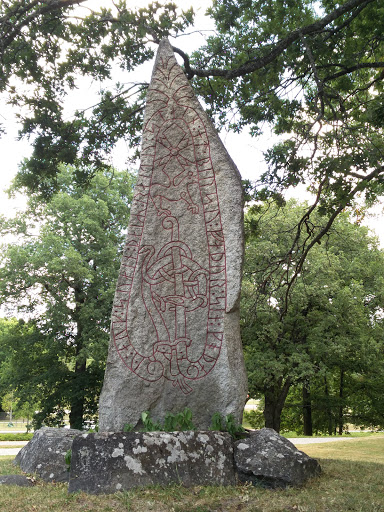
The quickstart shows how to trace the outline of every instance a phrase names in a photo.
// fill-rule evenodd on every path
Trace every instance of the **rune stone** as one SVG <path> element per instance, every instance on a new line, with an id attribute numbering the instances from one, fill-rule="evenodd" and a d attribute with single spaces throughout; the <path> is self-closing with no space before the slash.
<path id="1" fill-rule="evenodd" d="M 224 147 L 212 123 L 199 103 L 189 82 L 176 60 L 170 43 L 165 38 L 160 44 L 147 96 L 143 131 L 140 168 L 133 198 L 127 236 L 114 301 L 111 322 L 111 338 L 103 388 L 100 399 L 99 418 L 99 431 L 121 431 L 127 423 L 134 428 L 140 426 L 141 413 L 148 410 L 154 420 L 163 421 L 167 413 L 180 413 L 187 407 L 192 411 L 194 425 L 201 430 L 210 428 L 213 413 L 231 414 L 240 423 L 247 394 L 247 384 L 239 326 L 239 306 L 243 252 L 243 200 L 240 174 Z"/>

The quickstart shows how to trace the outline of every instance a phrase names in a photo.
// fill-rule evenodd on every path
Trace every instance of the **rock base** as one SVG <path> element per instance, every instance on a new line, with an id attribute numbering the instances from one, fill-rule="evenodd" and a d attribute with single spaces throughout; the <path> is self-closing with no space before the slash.
<path id="1" fill-rule="evenodd" d="M 108 493 L 156 484 L 163 485 L 175 483 L 190 487 L 197 485 L 234 485 L 236 481 L 233 463 L 233 449 L 230 434 L 209 431 L 205 432 L 187 431 L 188 432 L 118 433 L 85 434 L 75 438 L 73 443 L 69 485 L 69 492 L 84 491 L 91 494 Z"/>
<path id="2" fill-rule="evenodd" d="M 0 476 L 0 485 L 9 485 L 21 487 L 31 487 L 34 485 L 32 480 L 26 476 L 22 475 L 14 474 L 16 475 L 4 475 Z"/>
<path id="3" fill-rule="evenodd" d="M 289 441 L 270 429 L 265 428 L 250 434 L 247 438 L 233 442 L 229 434 L 211 431 L 161 432 L 143 433 L 139 432 L 117 433 L 108 432 L 91 434 L 74 430 L 45 428 L 36 432 L 33 439 L 21 450 L 15 460 L 24 472 L 36 474 L 45 481 L 69 481 L 69 492 L 82 491 L 92 494 L 112 493 L 150 485 L 165 485 L 176 483 L 186 486 L 215 485 L 227 486 L 246 482 L 271 488 L 295 487 L 303 485 L 306 481 L 319 475 L 321 471 L 319 463 L 299 450 Z M 71 468 L 69 473 L 65 460 L 65 453 L 72 448 Z"/>
<path id="4" fill-rule="evenodd" d="M 69 480 L 69 474 L 67 466 L 65 462 L 65 456 L 67 452 L 71 448 L 73 440 L 77 435 L 81 434 L 81 430 L 61 428 L 51 428 L 45 427 L 36 431 L 31 441 L 21 449 L 14 460 L 14 464 L 19 465 L 22 471 L 35 474 L 45 481 L 65 482 Z"/>
<path id="5" fill-rule="evenodd" d="M 298 450 L 290 441 L 276 433 L 273 429 L 264 428 L 253 433 L 246 439 L 236 442 L 234 446 L 235 467 L 240 482 L 271 488 L 297 487 L 302 485 L 309 479 L 318 476 L 321 471 L 318 461 L 310 457 L 303 452 Z"/>

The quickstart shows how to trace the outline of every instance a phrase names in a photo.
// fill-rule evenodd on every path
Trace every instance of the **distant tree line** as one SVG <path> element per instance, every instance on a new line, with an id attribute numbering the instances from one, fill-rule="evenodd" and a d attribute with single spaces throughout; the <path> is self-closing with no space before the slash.
<path id="1" fill-rule="evenodd" d="M 69 417 L 72 428 L 81 428 L 85 420 L 93 418 L 97 414 L 98 398 L 103 378 L 109 339 L 109 327 L 112 302 L 128 220 L 134 177 L 128 173 L 112 170 L 96 173 L 85 188 L 79 188 L 74 180 L 75 169 L 62 165 L 58 178 L 60 190 L 47 203 L 31 193 L 26 211 L 12 219 L 1 219 L 0 236 L 12 235 L 14 241 L 4 246 L 0 258 L 0 302 L 12 309 L 21 320 L 3 319 L 0 323 L 0 396 L 12 392 L 19 409 L 27 407 L 39 413 L 34 417 L 35 425 L 62 425 L 66 409 L 70 411 Z"/>
<path id="2" fill-rule="evenodd" d="M 294 430 L 310 435 L 314 432 L 342 433 L 348 424 L 370 427 L 383 427 L 384 420 L 384 251 L 379 248 L 377 239 L 346 212 L 341 214 L 321 244 L 316 245 L 306 259 L 291 294 L 288 306 L 279 280 L 271 268 L 271 260 L 277 260 L 284 255 L 307 205 L 292 200 L 283 207 L 272 205 L 253 205 L 244 217 L 247 237 L 242 300 L 242 332 L 251 396 L 261 398 L 263 414 L 259 411 L 250 415 L 254 425 L 265 425 L 278 431 L 282 429 Z M 314 212 L 312 229 L 316 229 L 318 214 Z M 286 266 L 286 280 L 291 270 Z"/>
<path id="3" fill-rule="evenodd" d="M 311 251 L 292 291 L 287 309 L 284 289 L 271 269 L 271 261 L 284 254 L 303 212 L 308 205 L 291 200 L 283 207 L 275 204 L 250 206 L 245 217 L 246 246 L 241 309 L 242 336 L 248 373 L 250 395 L 263 400 L 263 413 L 253 413 L 250 418 L 252 425 L 295 430 L 309 434 L 316 432 L 342 433 L 348 423 L 373 427 L 384 426 L 384 343 L 384 253 L 368 230 L 354 221 L 348 213 L 341 214 L 324 240 Z M 67 409 L 72 427 L 81 428 L 86 420 L 97 421 L 97 408 L 107 353 L 110 311 L 128 217 L 134 177 L 111 170 L 110 175 L 96 174 L 86 189 L 79 189 L 73 182 L 74 169 L 63 166 L 59 175 L 60 189 L 47 204 L 34 194 L 30 196 L 27 211 L 13 220 L 3 220 L 1 234 L 12 234 L 18 238 L 3 248 L 0 264 L 0 300 L 24 320 L 4 319 L 0 320 L 0 394 L 4 403 L 11 392 L 15 410 L 34 418 L 34 425 L 61 425 Z"/>
<path id="4" fill-rule="evenodd" d="M 64 409 L 71 409 L 71 426 L 78 426 L 96 411 L 108 338 L 109 314 L 124 230 L 128 220 L 132 176 L 112 171 L 108 156 L 119 141 L 125 140 L 132 159 L 138 158 L 147 82 L 132 83 L 129 72 L 153 58 L 160 38 L 171 36 L 189 80 L 218 128 L 260 135 L 266 126 L 278 137 L 265 154 L 268 170 L 257 182 L 244 184 L 249 199 L 255 203 L 246 216 L 247 247 L 242 306 L 242 327 L 251 394 L 265 396 L 264 422 L 278 430 L 287 421 L 303 424 L 307 432 L 321 424 L 331 431 L 340 431 L 347 420 L 381 425 L 381 250 L 346 211 L 362 217 L 366 208 L 377 202 L 384 192 L 384 59 L 384 13 L 382 3 L 376 0 L 213 0 L 208 12 L 217 30 L 190 56 L 183 51 L 183 37 L 193 27 L 194 9 L 179 10 L 173 3 L 152 3 L 145 9 L 131 10 L 125 0 L 109 3 L 96 12 L 87 0 L 3 0 L 0 4 L 0 94 L 12 105 L 20 123 L 20 137 L 29 137 L 33 152 L 21 165 L 13 187 L 29 194 L 28 211 L 12 221 L 2 220 L 1 234 L 17 236 L 19 242 L 4 248 L 0 268 L 0 300 L 17 305 L 27 322 L 4 321 L 1 325 L 1 393 L 12 392 L 22 406 L 29 399 L 40 412 L 35 423 L 60 423 Z M 68 117 L 64 104 L 70 92 L 77 88 L 82 75 L 100 84 L 99 102 Z M 285 206 L 284 191 L 298 185 L 305 186 L 314 194 L 312 203 Z M 114 78 L 116 67 L 128 73 L 124 84 Z"/>

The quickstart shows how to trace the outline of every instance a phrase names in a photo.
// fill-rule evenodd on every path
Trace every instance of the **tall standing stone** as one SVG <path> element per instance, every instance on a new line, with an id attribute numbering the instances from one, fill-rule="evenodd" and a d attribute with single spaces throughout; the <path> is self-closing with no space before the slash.
<path id="1" fill-rule="evenodd" d="M 188 407 L 192 410 L 194 423 L 199 430 L 209 428 L 213 413 L 218 412 L 224 416 L 231 413 L 241 422 L 247 387 L 239 329 L 239 302 L 243 253 L 242 194 L 240 175 L 220 140 L 215 129 L 198 102 L 190 85 L 175 58 L 168 40 L 163 40 L 160 44 L 147 97 L 142 144 L 141 164 L 132 205 L 127 237 L 114 302 L 111 323 L 111 339 L 103 389 L 100 398 L 100 431 L 120 431 L 126 423 L 136 426 L 143 411 L 149 410 L 153 419 L 162 420 L 167 412 L 177 413 Z"/>

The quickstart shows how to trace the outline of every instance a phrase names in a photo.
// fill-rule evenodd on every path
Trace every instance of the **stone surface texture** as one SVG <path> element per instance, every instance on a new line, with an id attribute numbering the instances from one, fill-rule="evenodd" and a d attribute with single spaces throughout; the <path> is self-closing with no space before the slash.
<path id="1" fill-rule="evenodd" d="M 61 482 L 68 481 L 69 477 L 69 473 L 65 461 L 66 452 L 71 448 L 74 436 L 81 434 L 81 430 L 61 428 L 51 428 L 45 427 L 36 431 L 31 441 L 20 450 L 15 459 L 14 463 L 20 466 L 21 470 L 27 473 L 34 473 L 45 481 L 52 481 Z"/>
<path id="2" fill-rule="evenodd" d="M 251 434 L 249 438 L 238 441 L 234 444 L 234 452 L 235 468 L 240 482 L 249 482 L 255 485 L 261 485 L 265 487 L 276 488 L 294 487 L 302 485 L 309 479 L 318 476 L 321 471 L 318 461 L 298 450 L 290 441 L 276 433 L 273 429 L 264 428 Z"/>
<path id="3" fill-rule="evenodd" d="M 23 475 L 13 474 L 15 475 L 0 475 L 0 485 L 13 485 L 21 487 L 31 487 L 34 485 L 30 478 L 27 477 Z"/>
<path id="4" fill-rule="evenodd" d="M 205 432 L 187 431 L 186 432 L 120 433 L 112 433 L 84 434 L 76 437 L 73 442 L 69 486 L 69 492 L 83 491 L 90 494 L 111 493 L 154 484 L 165 485 L 176 483 L 186 486 L 205 485 L 233 485 L 235 481 L 232 440 L 229 434 L 209 431 Z"/>
<path id="5" fill-rule="evenodd" d="M 239 304 L 243 250 L 243 225 L 241 177 L 219 138 L 215 129 L 201 107 L 167 40 L 163 40 L 160 44 L 148 93 L 144 123 L 140 169 L 133 199 L 127 237 L 116 290 L 111 321 L 111 339 L 103 389 L 100 400 L 99 431 L 122 431 L 125 424 L 138 425 L 141 413 L 149 409 L 154 420 L 163 420 L 166 412 L 178 413 L 188 406 L 192 411 L 195 426 L 202 431 L 209 428 L 213 413 L 218 412 L 224 416 L 232 413 L 240 423 L 247 394 L 247 386 L 239 328 Z"/>

